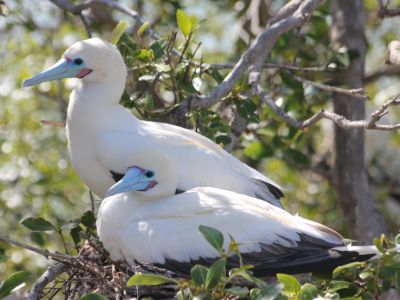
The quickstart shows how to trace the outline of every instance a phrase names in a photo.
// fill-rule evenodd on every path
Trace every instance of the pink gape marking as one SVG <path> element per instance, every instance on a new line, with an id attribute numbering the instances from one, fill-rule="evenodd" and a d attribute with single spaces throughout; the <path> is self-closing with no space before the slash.
<path id="1" fill-rule="evenodd" d="M 90 73 L 92 72 L 92 70 L 88 68 L 85 68 L 81 70 L 77 73 L 76 77 L 77 76 L 78 78 L 82 78 L 84 77 Z"/>

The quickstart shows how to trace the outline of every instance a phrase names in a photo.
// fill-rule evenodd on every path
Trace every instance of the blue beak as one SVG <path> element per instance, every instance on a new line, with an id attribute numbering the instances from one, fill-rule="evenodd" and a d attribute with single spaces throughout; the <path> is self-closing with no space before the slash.
<path id="1" fill-rule="evenodd" d="M 61 58 L 57 63 L 48 69 L 26 80 L 22 83 L 22 87 L 27 87 L 37 85 L 44 82 L 61 79 L 68 78 L 80 77 L 79 75 L 82 70 L 86 69 L 85 64 L 77 65 L 73 61 L 65 59 L 66 58 Z"/>
<path id="2" fill-rule="evenodd" d="M 123 178 L 108 189 L 106 193 L 105 197 L 109 197 L 118 194 L 130 191 L 147 191 L 153 187 L 158 183 L 152 178 L 148 178 L 143 174 L 147 171 L 139 167 L 130 167 L 127 171 Z"/>

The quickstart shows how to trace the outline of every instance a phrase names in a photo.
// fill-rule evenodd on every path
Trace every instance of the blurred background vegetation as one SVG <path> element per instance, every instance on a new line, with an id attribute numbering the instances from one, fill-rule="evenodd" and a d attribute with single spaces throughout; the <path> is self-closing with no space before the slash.
<path id="1" fill-rule="evenodd" d="M 20 89 L 22 80 L 52 65 L 71 44 L 88 36 L 79 18 L 61 10 L 48 1 L 5 0 L 0 18 L 0 150 L 0 232 L 5 233 L 14 239 L 51 250 L 63 251 L 63 243 L 56 232 L 41 233 L 28 231 L 19 221 L 28 217 L 42 217 L 64 228 L 66 242 L 72 245 L 68 224 L 90 208 L 90 194 L 69 164 L 64 128 L 40 124 L 42 120 L 61 121 L 65 119 L 69 93 L 75 83 L 75 79 L 58 82 L 45 83 L 34 89 Z M 157 46 L 145 37 L 136 36 L 131 26 L 118 45 L 132 71 L 123 103 L 141 118 L 166 121 L 168 109 L 176 100 L 197 92 L 203 93 L 212 89 L 230 70 L 199 70 L 180 64 L 171 72 L 165 61 L 166 50 L 177 28 L 175 13 L 177 8 L 181 8 L 196 20 L 197 25 L 185 55 L 206 63 L 235 63 L 266 22 L 257 19 L 257 13 L 270 16 L 286 1 L 267 1 L 229 0 L 217 1 L 169 0 L 119 1 L 136 10 L 151 23 L 151 28 L 162 37 Z M 247 84 L 245 77 L 219 108 L 196 112 L 188 125 L 193 127 L 223 146 L 230 146 L 232 126 L 224 118 L 228 104 L 234 104 L 242 120 L 247 124 L 234 148 L 234 154 L 250 165 L 257 168 L 287 190 L 283 203 L 289 211 L 325 224 L 349 237 L 349 231 L 345 225 L 335 200 L 335 196 L 328 182 L 315 167 L 315 161 L 329 164 L 332 160 L 333 126 L 328 120 L 305 132 L 293 129 L 276 117 L 274 113 L 258 100 L 243 93 Z M 400 132 L 375 132 L 367 131 L 366 162 L 369 178 L 391 234 L 397 234 L 400 222 Z M 267 62 L 305 66 L 345 67 L 349 59 L 347 51 L 332 51 L 328 34 L 332 19 L 327 2 L 315 12 L 308 23 L 299 31 L 291 31 L 279 39 Z M 376 0 L 366 0 L 368 52 L 366 62 L 366 90 L 370 99 L 367 110 L 371 111 L 391 96 L 400 92 L 397 76 L 369 76 L 382 68 L 386 56 L 386 46 L 389 41 L 399 38 L 398 19 L 378 19 L 376 15 Z M 305 87 L 284 70 L 272 69 L 268 71 L 268 91 L 284 109 L 300 120 L 323 108 L 331 109 L 332 95 L 309 86 Z M 17 270 L 29 270 L 36 277 L 49 265 L 46 258 L 0 243 L 0 280 Z M 95 35 L 109 41 L 114 26 L 123 19 L 132 26 L 132 19 L 100 5 L 86 16 Z M 168 76 L 151 91 L 149 86 L 162 66 L 179 80 L 179 95 L 174 94 L 168 86 L 171 80 Z M 331 71 L 303 74 L 309 79 L 332 84 Z M 186 40 L 180 32 L 172 42 L 181 52 Z M 393 109 L 386 119 L 399 120 L 400 112 Z M 256 12 L 251 10 L 257 1 L 261 3 Z M 184 72 L 191 74 L 191 80 L 184 79 Z M 157 47 L 165 50 L 157 57 Z M 147 51 L 153 49 L 151 56 Z"/>

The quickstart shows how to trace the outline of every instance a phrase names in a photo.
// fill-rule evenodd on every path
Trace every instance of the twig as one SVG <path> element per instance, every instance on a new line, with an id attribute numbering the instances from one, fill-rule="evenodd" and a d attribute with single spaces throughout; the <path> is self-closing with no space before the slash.
<path id="1" fill-rule="evenodd" d="M 45 120 L 41 120 L 40 123 L 44 125 L 47 125 L 60 127 L 64 127 L 66 126 L 66 122 L 64 121 L 53 121 Z"/>
<path id="2" fill-rule="evenodd" d="M 367 124 L 366 128 L 370 129 L 374 129 L 374 128 L 379 125 L 376 124 L 382 117 L 388 113 L 387 109 L 389 106 L 393 106 L 400 105 L 400 102 L 399 95 L 397 95 L 390 100 L 386 102 L 377 110 L 371 114 L 371 118 L 369 122 Z"/>
<path id="3" fill-rule="evenodd" d="M 57 277 L 61 274 L 65 272 L 66 268 L 66 265 L 62 263 L 56 263 L 48 268 L 40 277 L 31 288 L 28 295 L 27 299 L 30 300 L 36 300 L 41 298 L 43 290 L 47 284 L 51 282 Z"/>
<path id="4" fill-rule="evenodd" d="M 94 215 L 95 213 L 95 202 L 92 190 L 89 190 L 90 201 L 91 205 L 91 210 L 93 213 Z"/>
<path id="5" fill-rule="evenodd" d="M 294 71 L 307 72 L 319 72 L 336 71 L 337 69 L 326 66 L 304 67 L 297 66 L 295 65 L 283 64 L 269 63 L 265 63 L 264 65 L 263 63 L 263 68 L 268 69 L 282 69 Z M 203 64 L 202 66 L 206 69 L 208 68 L 218 70 L 232 69 L 235 65 L 236 64 Z"/>
<path id="6" fill-rule="evenodd" d="M 88 36 L 88 38 L 92 38 L 92 33 L 89 25 L 87 21 L 82 12 L 78 14 L 80 15 L 79 16 L 83 24 Z"/>
<path id="7" fill-rule="evenodd" d="M 388 67 L 381 68 L 371 73 L 365 75 L 364 79 L 364 83 L 366 83 L 366 84 L 374 81 L 384 76 L 400 76 L 400 67 L 398 66 L 386 66 Z"/>
<path id="8" fill-rule="evenodd" d="M 69 0 L 48 0 L 57 6 L 62 9 L 70 12 L 75 15 L 80 15 L 83 11 L 93 7 L 100 4 L 105 5 L 131 17 L 135 20 L 137 29 L 145 23 L 139 13 L 134 10 L 128 8 L 116 1 L 110 0 L 88 0 L 78 4 L 74 4 Z M 150 27 L 145 30 L 151 38 L 158 40 L 159 39 L 158 35 L 153 32 Z"/>
<path id="9" fill-rule="evenodd" d="M 293 74 L 291 76 L 297 81 L 298 81 L 304 84 L 308 84 L 316 87 L 321 90 L 323 90 L 329 92 L 345 94 L 357 98 L 365 100 L 368 100 L 368 97 L 364 92 L 362 88 L 356 89 L 346 89 L 333 86 L 327 85 L 317 82 L 312 81 Z"/>
<path id="10" fill-rule="evenodd" d="M 363 120 L 350 120 L 338 114 L 326 111 L 323 109 L 309 118 L 303 121 L 296 120 L 278 106 L 272 98 L 268 96 L 259 84 L 260 75 L 257 71 L 250 74 L 249 79 L 251 85 L 254 93 L 256 95 L 265 103 L 282 119 L 290 125 L 301 130 L 305 130 L 313 126 L 322 119 L 328 119 L 332 121 L 340 127 L 347 129 L 360 128 L 387 131 L 395 130 L 400 128 L 400 123 L 388 125 L 382 124 L 375 124 L 382 116 L 386 109 L 390 106 L 399 105 L 400 101 L 396 97 L 382 105 L 378 110 L 371 114 L 371 118 L 369 121 Z"/>
<path id="11" fill-rule="evenodd" d="M 392 17 L 399 16 L 400 14 L 400 8 L 387 8 L 388 3 L 386 4 L 385 5 L 383 0 L 377 0 L 378 4 L 378 9 L 377 13 L 378 17 L 382 19 L 386 17 Z"/>
<path id="12" fill-rule="evenodd" d="M 47 258 L 51 257 L 54 258 L 61 260 L 70 260 L 74 258 L 75 257 L 61 253 L 55 252 L 51 252 L 46 249 L 42 249 L 38 248 L 32 246 L 12 239 L 2 234 L 0 234 L 0 241 L 19 247 L 23 248 L 28 250 L 42 255 Z"/>

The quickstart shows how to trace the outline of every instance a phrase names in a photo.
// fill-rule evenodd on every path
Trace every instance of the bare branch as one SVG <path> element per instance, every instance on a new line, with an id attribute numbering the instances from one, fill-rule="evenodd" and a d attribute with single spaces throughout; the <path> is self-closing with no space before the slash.
<path id="1" fill-rule="evenodd" d="M 262 68 L 269 69 L 282 69 L 294 71 L 307 72 L 320 72 L 335 71 L 338 69 L 331 68 L 328 66 L 303 67 L 302 67 L 294 65 L 284 64 L 265 63 Z M 209 68 L 217 70 L 231 69 L 235 67 L 235 64 L 202 64 L 202 67 L 207 68 L 205 69 Z"/>
<path id="2" fill-rule="evenodd" d="M 30 300 L 34 300 L 41 299 L 43 290 L 46 286 L 48 284 L 61 274 L 65 272 L 66 268 L 66 265 L 62 263 L 56 263 L 48 268 L 40 277 L 31 288 L 28 295 L 27 299 Z"/>
<path id="3" fill-rule="evenodd" d="M 339 93 L 348 95 L 364 100 L 368 100 L 368 96 L 365 94 L 363 89 L 362 88 L 356 89 L 346 89 L 333 86 L 326 85 L 318 82 L 311 81 L 307 79 L 300 77 L 296 75 L 291 75 L 294 79 L 304 84 L 308 84 L 316 87 L 321 90 L 328 91 L 326 92 Z"/>
<path id="4" fill-rule="evenodd" d="M 79 16 L 83 24 L 88 36 L 88 38 L 91 38 L 92 37 L 92 33 L 89 25 L 86 19 L 82 13 L 79 13 Z"/>
<path id="5" fill-rule="evenodd" d="M 38 248 L 32 246 L 12 239 L 6 236 L 7 235 L 0 234 L 0 241 L 12 245 L 29 250 L 30 251 L 40 254 L 47 258 L 51 257 L 54 258 L 62 260 L 69 260 L 74 258 L 72 256 L 61 253 L 55 252 L 51 252 L 46 249 L 42 249 Z"/>
<path id="6" fill-rule="evenodd" d="M 270 19 L 269 24 L 270 25 L 271 25 L 285 18 L 287 18 L 295 12 L 298 8 L 302 2 L 302 0 L 294 0 L 296 1 L 291 1 L 286 4 L 286 5 L 282 7 L 274 17 Z"/>
<path id="7" fill-rule="evenodd" d="M 138 28 L 144 24 L 144 21 L 140 15 L 134 10 L 128 8 L 120 4 L 119 2 L 111 0 L 89 0 L 78 4 L 74 4 L 69 0 L 48 0 L 57 6 L 62 9 L 70 12 L 75 15 L 80 15 L 85 10 L 97 5 L 105 5 L 131 17 L 136 21 L 136 27 Z M 160 39 L 149 27 L 146 31 L 150 36 L 155 39 Z"/>
<path id="8" fill-rule="evenodd" d="M 400 8 L 387 8 L 388 2 L 385 5 L 384 0 L 377 0 L 378 4 L 378 9 L 377 13 L 378 17 L 382 19 L 386 17 L 392 17 L 399 16 L 400 14 Z"/>
<path id="9" fill-rule="evenodd" d="M 387 66 L 365 75 L 364 79 L 364 83 L 370 83 L 384 76 L 400 76 L 400 67 L 398 66 Z"/>
<path id="10" fill-rule="evenodd" d="M 388 113 L 387 109 L 391 106 L 393 106 L 400 105 L 400 100 L 399 95 L 397 95 L 390 100 L 386 102 L 377 110 L 371 114 L 371 118 L 369 122 L 367 124 L 366 128 L 371 129 L 375 129 L 377 125 L 378 126 L 391 126 L 389 125 L 378 125 L 376 124 L 382 117 Z"/>
<path id="11" fill-rule="evenodd" d="M 382 105 L 378 110 L 371 114 L 371 118 L 369 121 L 363 120 L 349 120 L 343 116 L 321 109 L 320 111 L 304 121 L 298 121 L 292 117 L 278 106 L 272 98 L 268 96 L 259 84 L 260 74 L 256 72 L 251 72 L 249 79 L 254 93 L 265 103 L 282 119 L 290 125 L 301 130 L 306 130 L 314 125 L 322 119 L 329 119 L 339 126 L 346 129 L 360 128 L 387 131 L 395 130 L 400 128 L 400 123 L 389 125 L 381 124 L 377 124 L 380 118 L 386 113 L 386 110 L 389 106 L 400 105 L 400 99 L 396 97 Z"/>
<path id="12" fill-rule="evenodd" d="M 66 122 L 64 121 L 53 121 L 45 120 L 41 120 L 40 123 L 44 125 L 47 125 L 59 127 L 64 127 L 66 126 Z"/>

